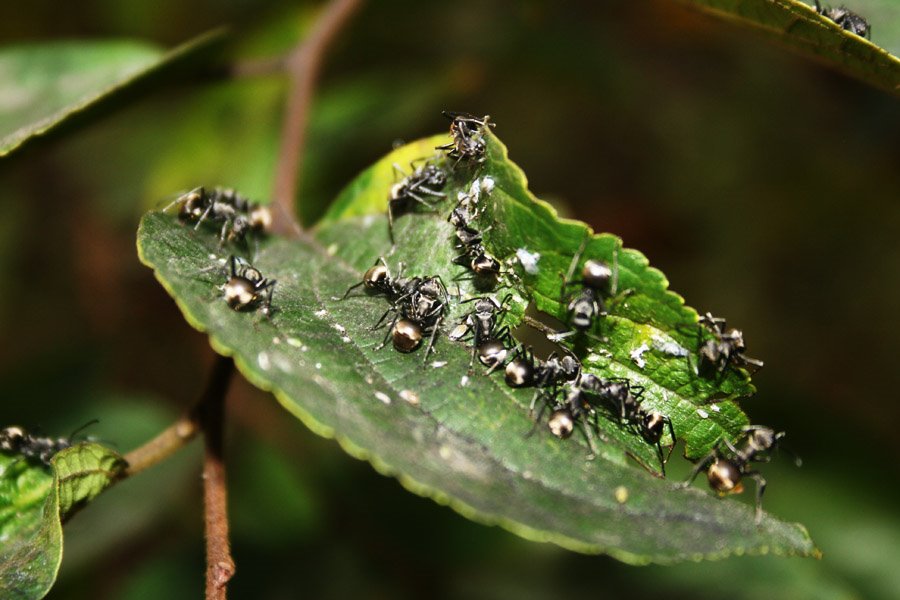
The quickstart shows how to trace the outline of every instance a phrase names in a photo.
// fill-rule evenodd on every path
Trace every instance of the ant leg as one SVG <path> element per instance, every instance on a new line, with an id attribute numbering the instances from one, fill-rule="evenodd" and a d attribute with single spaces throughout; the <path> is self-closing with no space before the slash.
<path id="1" fill-rule="evenodd" d="M 395 245 L 394 228 L 393 205 L 398 201 L 394 200 L 388 200 L 388 208 L 387 212 L 389 229 L 389 236 L 393 247 Z"/>
<path id="2" fill-rule="evenodd" d="M 431 336 L 428 345 L 424 354 L 423 365 L 427 364 L 428 354 L 433 350 L 434 341 L 442 319 L 443 318 L 439 317 L 434 324 L 432 328 Z"/>
<path id="3" fill-rule="evenodd" d="M 666 457 L 665 463 L 669 460 L 677 442 L 673 426 L 671 421 L 668 417 L 664 417 L 671 437 L 672 443 L 669 447 L 669 451 Z"/>
<path id="4" fill-rule="evenodd" d="M 576 267 L 583 253 L 590 238 L 590 233 L 589 235 L 586 231 L 586 235 L 579 248 L 575 255 L 573 255 L 573 259 L 571 263 L 568 271 L 565 277 L 565 282 L 570 282 L 574 273 Z"/>
<path id="5" fill-rule="evenodd" d="M 399 319 L 399 315 L 400 314 L 396 315 L 388 328 L 385 336 L 381 343 L 374 348 L 375 351 L 381 350 L 387 343 L 388 340 L 392 334 L 394 326 Z"/>
<path id="6" fill-rule="evenodd" d="M 348 288 L 344 294 L 339 300 L 343 300 L 347 298 L 351 291 L 361 286 L 366 282 L 362 281 L 361 281 L 357 283 Z"/>
<path id="7" fill-rule="evenodd" d="M 677 485 L 678 488 L 686 488 L 690 486 L 696 478 L 699 473 L 707 468 L 712 461 L 716 458 L 717 454 L 715 450 L 714 450 L 698 462 L 693 469 L 689 477 L 683 482 Z"/>
<path id="8" fill-rule="evenodd" d="M 755 521 L 758 526 L 761 523 L 762 515 L 761 501 L 767 485 L 767 482 L 763 476 L 757 471 L 751 471 L 743 474 L 746 477 L 752 477 L 756 482 L 756 516 Z"/>
<path id="9" fill-rule="evenodd" d="M 589 427 L 582 421 L 580 424 L 583 433 L 587 441 L 590 451 L 590 453 L 587 458 L 588 461 L 594 460 L 599 453 L 595 444 L 594 439 Z"/>
<path id="10" fill-rule="evenodd" d="M 537 429 L 541 421 L 544 412 L 547 407 L 546 402 L 541 408 L 534 420 L 532 427 L 524 437 L 527 438 L 531 437 Z"/>
<path id="11" fill-rule="evenodd" d="M 392 311 L 397 310 L 392 306 L 385 311 L 381 317 L 371 329 L 372 331 L 377 330 L 381 326 L 388 314 Z"/>
<path id="12" fill-rule="evenodd" d="M 739 450 L 726 438 L 722 438 L 721 442 L 723 442 L 730 451 L 736 456 L 740 454 Z"/>
<path id="13" fill-rule="evenodd" d="M 265 313 L 268 314 L 271 312 L 271 304 L 274 291 L 277 280 L 271 280 L 266 283 L 263 289 L 267 290 L 266 300 L 265 305 Z"/>
<path id="14" fill-rule="evenodd" d="M 194 228 L 195 231 L 198 230 L 201 225 L 206 219 L 208 215 L 211 211 L 214 205 L 215 204 L 211 202 L 209 206 L 206 209 L 201 215 L 198 220 Z"/>

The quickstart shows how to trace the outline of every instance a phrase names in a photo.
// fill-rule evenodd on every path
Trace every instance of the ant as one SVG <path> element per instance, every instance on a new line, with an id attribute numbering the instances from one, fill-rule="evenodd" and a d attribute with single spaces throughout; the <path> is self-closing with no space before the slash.
<path id="1" fill-rule="evenodd" d="M 590 259 L 585 262 L 581 271 L 581 278 L 577 280 L 572 279 L 574 272 L 588 241 L 587 237 L 577 252 L 574 256 L 567 273 L 563 278 L 563 293 L 569 286 L 581 284 L 582 290 L 569 301 L 566 308 L 568 323 L 573 327 L 572 331 L 554 335 L 557 340 L 579 333 L 586 333 L 598 319 L 607 315 L 604 296 L 616 296 L 618 281 L 618 252 L 614 252 L 612 269 L 606 262 L 594 259 Z"/>
<path id="2" fill-rule="evenodd" d="M 227 241 L 243 241 L 248 232 L 265 232 L 271 228 L 272 216 L 268 207 L 253 203 L 233 190 L 217 188 L 208 192 L 204 187 L 198 187 L 181 196 L 164 208 L 164 212 L 176 204 L 180 204 L 179 218 L 184 221 L 196 221 L 195 231 L 205 222 L 222 223 L 219 240 L 223 244 Z"/>
<path id="3" fill-rule="evenodd" d="M 553 435 L 561 439 L 568 439 L 572 434 L 576 426 L 580 425 L 590 450 L 588 460 L 592 460 L 598 453 L 591 429 L 585 423 L 588 416 L 596 414 L 588 399 L 588 392 L 577 383 L 569 381 L 564 388 L 551 391 L 544 390 L 541 394 L 545 401 L 535 420 L 536 428 L 546 407 L 551 405 L 553 409 L 547 423 L 549 429 Z M 559 396 L 561 392 L 565 393 L 564 398 L 560 401 Z M 534 427 L 528 435 L 533 433 Z"/>
<path id="4" fill-rule="evenodd" d="M 258 305 L 260 301 L 265 300 L 264 313 L 268 314 L 271 309 L 271 301 L 277 280 L 269 280 L 263 277 L 260 271 L 241 260 L 241 264 L 238 268 L 238 259 L 232 254 L 229 259 L 230 265 L 230 276 L 228 280 L 222 287 L 225 300 L 229 307 L 237 311 L 241 311 L 251 309 Z"/>
<path id="5" fill-rule="evenodd" d="M 744 436 L 737 447 L 724 438 L 707 456 L 697 463 L 689 478 L 679 486 L 687 487 L 693 482 L 699 473 L 708 467 L 707 476 L 710 487 L 720 496 L 743 492 L 742 478 L 751 476 L 756 482 L 756 521 L 757 525 L 761 522 L 762 516 L 761 502 L 767 483 L 759 472 L 751 469 L 751 462 L 769 462 L 771 458 L 771 451 L 777 448 L 786 434 L 764 426 L 748 426 L 743 428 Z M 802 461 L 795 456 L 795 464 L 801 467 Z M 727 448 L 727 453 L 721 449 L 723 443 Z"/>
<path id="6" fill-rule="evenodd" d="M 56 438 L 37 436 L 29 433 L 19 426 L 11 426 L 0 430 L 0 452 L 19 454 L 28 461 L 36 461 L 46 466 L 50 466 L 52 458 L 59 452 L 73 445 L 73 440 L 78 433 L 87 427 L 97 422 L 97 420 L 93 420 L 78 428 L 69 438 L 63 437 Z"/>
<path id="7" fill-rule="evenodd" d="M 426 163 L 416 168 L 411 163 L 412 173 L 408 176 L 397 164 L 393 165 L 395 172 L 405 176 L 399 182 L 393 185 L 389 193 L 388 206 L 388 216 L 389 232 L 392 244 L 395 244 L 394 233 L 394 212 L 408 210 L 412 201 L 425 206 L 430 209 L 435 206 L 424 197 L 428 195 L 443 199 L 446 195 L 439 191 L 446 185 L 446 175 L 443 170 L 432 164 Z"/>
<path id="8" fill-rule="evenodd" d="M 507 305 L 512 298 L 511 292 L 499 303 L 491 297 L 476 297 L 461 302 L 461 304 L 475 302 L 474 309 L 464 316 L 461 321 L 448 336 L 452 341 L 458 341 L 471 332 L 473 341 L 472 355 L 469 366 L 471 370 L 477 353 L 480 362 L 489 367 L 491 372 L 505 361 L 507 350 L 505 342 L 511 339 L 509 328 L 505 326 L 498 329 L 497 317 L 508 311 Z"/>
<path id="9" fill-rule="evenodd" d="M 455 227 L 456 245 L 462 253 L 453 260 L 453 263 L 467 265 L 473 272 L 477 280 L 483 282 L 487 281 L 493 283 L 501 272 L 500 262 L 484 249 L 483 234 L 470 225 L 480 212 L 472 205 L 478 200 L 471 195 L 463 195 L 447 220 Z"/>
<path id="10" fill-rule="evenodd" d="M 816 13 L 822 15 L 831 20 L 843 29 L 866 39 L 871 39 L 871 27 L 866 19 L 843 6 L 836 8 L 825 8 L 820 4 L 819 0 L 814 0 Z"/>
<path id="11" fill-rule="evenodd" d="M 486 144 L 484 140 L 485 127 L 495 127 L 495 123 L 491 122 L 489 115 L 479 118 L 467 113 L 442 111 L 443 115 L 451 121 L 450 130 L 454 140 L 450 143 L 437 147 L 438 150 L 446 150 L 449 158 L 456 159 L 456 164 L 464 160 L 481 164 L 485 161 Z"/>
<path id="12" fill-rule="evenodd" d="M 382 257 L 366 271 L 362 281 L 350 287 L 341 299 L 347 298 L 350 292 L 361 285 L 365 286 L 367 290 L 385 295 L 391 305 L 376 323 L 373 329 L 378 329 L 392 311 L 394 316 L 384 340 L 375 350 L 381 349 L 387 342 L 387 338 L 391 336 L 395 348 L 402 352 L 411 352 L 417 348 L 426 334 L 430 334 L 430 340 L 425 355 L 425 361 L 432 348 L 445 309 L 448 303 L 448 295 L 445 287 L 439 276 L 423 278 L 418 277 L 402 278 L 403 267 L 402 263 L 397 277 L 393 278 L 386 263 Z"/>
<path id="13" fill-rule="evenodd" d="M 520 346 L 514 351 L 515 357 L 506 365 L 505 374 L 505 381 L 508 386 L 515 388 L 533 387 L 537 388 L 529 407 L 529 414 L 534 414 L 534 410 L 538 397 L 549 389 L 551 396 L 556 394 L 560 385 L 577 381 L 581 371 L 581 363 L 574 356 L 567 354 L 560 356 L 554 351 L 544 362 L 535 358 L 531 349 Z"/>
<path id="14" fill-rule="evenodd" d="M 726 330 L 726 319 L 718 318 L 708 312 L 699 319 L 699 324 L 709 331 L 714 337 L 703 342 L 699 350 L 700 361 L 699 372 L 707 374 L 715 372 L 721 375 L 729 365 L 733 364 L 739 367 L 752 369 L 751 374 L 755 373 L 765 365 L 762 361 L 744 355 L 746 347 L 743 338 L 742 331 L 734 328 Z"/>
<path id="15" fill-rule="evenodd" d="M 643 391 L 642 387 L 632 385 L 627 379 L 602 379 L 587 373 L 582 373 L 578 383 L 581 387 L 609 403 L 614 411 L 618 413 L 619 421 L 631 424 L 637 428 L 641 435 L 647 442 L 655 445 L 660 463 L 661 474 L 665 477 L 665 466 L 672 453 L 676 439 L 674 429 L 670 418 L 657 411 L 649 411 L 641 406 Z M 668 455 L 664 456 L 661 439 L 667 428 L 672 441 Z"/>

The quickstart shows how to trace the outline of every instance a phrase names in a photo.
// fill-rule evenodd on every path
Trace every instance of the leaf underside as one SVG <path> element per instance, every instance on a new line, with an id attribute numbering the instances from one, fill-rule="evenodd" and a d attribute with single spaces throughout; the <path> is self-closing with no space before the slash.
<path id="1" fill-rule="evenodd" d="M 748 553 L 810 554 L 816 552 L 803 527 L 766 517 L 758 528 L 747 505 L 722 501 L 698 490 L 680 490 L 647 472 L 659 470 L 656 451 L 634 431 L 607 417 L 599 418 L 600 456 L 588 461 L 584 439 L 559 440 L 527 414 L 533 390 L 513 390 L 504 384 L 500 372 L 488 377 L 479 365 L 469 372 L 470 349 L 441 335 L 425 364 L 422 349 L 407 356 L 387 347 L 375 351 L 386 331 L 371 328 L 389 305 L 383 298 L 358 289 L 343 301 L 339 299 L 390 246 L 384 212 L 388 191 L 395 180 L 393 162 L 406 169 L 411 160 L 433 156 L 444 135 L 403 146 L 364 172 L 342 193 L 312 239 L 251 241 L 242 247 L 221 246 L 213 229 L 186 227 L 170 214 L 146 214 L 138 235 L 138 252 L 195 327 L 208 333 L 214 349 L 233 358 L 244 375 L 257 386 L 273 392 L 281 403 L 318 434 L 335 437 L 349 453 L 398 478 L 409 489 L 448 504 L 472 519 L 501 525 L 527 538 L 553 542 L 582 552 L 604 552 L 631 563 L 671 562 Z M 619 238 L 600 234 L 587 243 L 585 257 L 618 258 L 620 288 L 631 290 L 593 334 L 610 339 L 599 347 L 591 337 L 582 352 L 585 366 L 600 376 L 626 376 L 645 385 L 646 404 L 669 414 L 691 457 L 705 454 L 722 436 L 736 437 L 747 420 L 733 400 L 753 392 L 746 374 L 732 369 L 714 381 L 697 378 L 688 359 L 672 355 L 663 342 L 690 349 L 697 344 L 696 313 L 668 290 L 665 278 L 636 251 L 621 250 Z M 530 300 L 540 310 L 562 317 L 561 278 L 588 231 L 584 224 L 559 220 L 550 208 L 528 194 L 523 174 L 506 158 L 505 147 L 490 135 L 487 161 L 476 173 L 460 164 L 443 192 L 452 200 L 476 178 L 493 177 L 494 191 L 481 197 L 485 210 L 479 221 L 488 249 L 507 263 L 508 274 L 492 293 L 497 298 L 513 293 L 507 324 L 517 326 Z M 454 265 L 453 230 L 445 218 L 454 202 L 447 200 L 434 212 L 407 213 L 396 220 L 397 249 L 385 259 L 394 271 L 402 261 L 408 275 L 440 275 L 452 294 L 477 295 L 462 266 Z M 277 279 L 272 314 L 232 311 L 220 297 L 230 253 L 245 254 L 266 277 Z M 528 275 L 511 257 L 520 246 L 541 254 L 537 275 Z M 450 329 L 470 306 L 453 302 L 444 329 Z M 629 353 L 646 342 L 641 369 Z"/>
<path id="2" fill-rule="evenodd" d="M 878 40 L 879 23 L 871 23 L 875 34 L 875 43 L 843 29 L 831 19 L 816 13 L 811 2 L 807 3 L 796 0 L 680 0 L 684 4 L 694 6 L 719 17 L 752 28 L 805 54 L 824 61 L 857 78 L 891 93 L 900 95 L 900 59 L 877 44 Z M 821 2 L 825 7 L 844 5 L 839 2 Z"/>

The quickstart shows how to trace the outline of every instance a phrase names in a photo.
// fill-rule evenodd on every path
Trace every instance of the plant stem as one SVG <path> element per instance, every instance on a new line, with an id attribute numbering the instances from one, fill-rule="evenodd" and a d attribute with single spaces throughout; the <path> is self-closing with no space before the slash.
<path id="1" fill-rule="evenodd" d="M 207 549 L 206 600 L 225 600 L 227 583 L 235 573 L 235 565 L 230 553 L 229 540 L 229 527 L 227 513 L 227 493 L 224 458 L 224 446 L 223 441 L 225 410 L 225 397 L 234 368 L 232 359 L 219 356 L 215 365 L 207 394 L 198 406 L 198 419 L 204 433 L 205 451 L 203 472 L 204 490 L 204 508 Z"/>
<path id="2" fill-rule="evenodd" d="M 286 64 L 290 80 L 283 123 L 281 144 L 275 178 L 273 193 L 276 217 L 273 224 L 276 233 L 299 235 L 303 231 L 297 219 L 295 203 L 305 143 L 306 127 L 313 91 L 325 51 L 354 11 L 360 6 L 362 0 L 331 0 L 319 17 L 310 33 L 288 58 Z"/>

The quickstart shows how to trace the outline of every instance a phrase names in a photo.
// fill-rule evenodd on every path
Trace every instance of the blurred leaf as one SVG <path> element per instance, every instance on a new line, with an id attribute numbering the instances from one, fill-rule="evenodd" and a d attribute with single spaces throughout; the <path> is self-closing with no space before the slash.
<path id="1" fill-rule="evenodd" d="M 431 155 L 441 136 L 402 147 L 359 176 L 340 197 L 314 240 L 267 239 L 254 248 L 254 264 L 266 277 L 277 279 L 273 315 L 233 312 L 221 298 L 220 287 L 227 277 L 227 255 L 210 229 L 193 230 L 167 215 L 151 213 L 144 218 L 137 238 L 141 257 L 177 302 L 189 322 L 206 333 L 217 352 L 232 356 L 249 381 L 274 393 L 282 404 L 320 435 L 334 436 L 351 455 L 371 461 L 380 472 L 397 475 L 407 488 L 450 505 L 469 518 L 502 525 L 524 537 L 553 542 L 582 552 L 605 552 L 632 564 L 720 557 L 737 553 L 815 554 L 804 528 L 768 518 L 757 528 L 748 507 L 693 490 L 681 490 L 626 463 L 626 453 L 653 469 L 654 450 L 637 434 L 601 418 L 598 432 L 605 441 L 595 462 L 587 460 L 584 442 L 558 440 L 542 427 L 529 437 L 533 423 L 527 410 L 532 391 L 512 389 L 483 374 L 467 374 L 470 351 L 441 337 L 428 367 L 417 357 L 374 348 L 384 335 L 370 328 L 387 306 L 383 299 L 361 293 L 342 301 L 338 299 L 390 245 L 382 210 L 393 179 L 391 164 Z M 505 148 L 491 136 L 487 163 L 479 174 L 495 178 L 494 192 L 482 197 L 485 217 L 495 222 L 487 242 L 499 258 L 523 243 L 542 253 L 540 274 L 494 291 L 499 298 L 508 291 L 515 296 L 507 321 L 515 326 L 533 289 L 538 306 L 557 314 L 561 311 L 559 271 L 565 269 L 587 232 L 585 224 L 557 220 L 549 208 L 528 194 L 522 173 L 506 159 Z M 609 359 L 588 361 L 599 375 L 626 373 L 648 387 L 648 404 L 668 410 L 695 453 L 704 451 L 722 435 L 735 436 L 746 419 L 732 401 L 722 401 L 703 418 L 694 408 L 711 394 L 742 395 L 752 390 L 744 373 L 731 372 L 717 385 L 693 376 L 686 359 L 661 353 L 644 373 L 628 357 L 630 346 L 615 349 Z M 634 293 L 615 307 L 603 331 L 616 344 L 641 342 L 659 335 L 685 343 L 697 336 L 679 329 L 697 319 L 638 252 L 618 250 L 621 283 Z M 397 221 L 398 247 L 390 262 L 404 261 L 412 274 L 436 274 L 468 294 L 475 291 L 463 268 L 453 264 L 452 229 L 442 214 L 409 214 Z M 609 259 L 621 242 L 612 235 L 592 237 L 589 256 Z M 459 167 L 444 190 L 451 199 L 472 183 L 472 174 Z M 469 308 L 455 304 L 448 324 Z"/>
<path id="2" fill-rule="evenodd" d="M 65 123 L 101 114 L 128 93 L 134 93 L 165 76 L 171 76 L 223 38 L 222 31 L 213 31 L 202 35 L 166 53 L 146 44 L 126 41 L 85 42 L 63 42 L 12 47 L 0 51 L 0 122 L 0 157 L 8 155 L 33 138 L 47 135 Z"/>
<path id="3" fill-rule="evenodd" d="M 29 462 L 15 455 L 0 454 L 0 533 L 3 543 L 0 553 L 0 598 L 41 598 L 47 593 L 55 580 L 62 556 L 62 540 L 61 521 L 69 517 L 78 507 L 83 506 L 117 479 L 124 464 L 118 455 L 95 443 L 82 443 L 59 452 L 51 461 L 52 475 L 42 464 Z"/>
<path id="4" fill-rule="evenodd" d="M 15 456 L 0 454 L 0 533 L 0 597 L 12 599 L 41 598 L 48 592 L 55 579 L 62 556 L 62 532 L 58 512 L 58 495 L 53 484 L 53 476 L 40 465 L 33 465 Z"/>
<path id="5" fill-rule="evenodd" d="M 833 21 L 824 16 L 817 14 L 812 5 L 796 0 L 680 0 L 686 4 L 693 5 L 722 18 L 756 29 L 809 55 L 822 59 L 843 71 L 870 84 L 895 94 L 900 93 L 900 59 L 883 48 L 868 40 L 844 30 Z M 879 22 L 873 24 L 873 32 L 879 31 Z M 895 26 L 888 21 L 885 25 L 891 29 Z"/>

